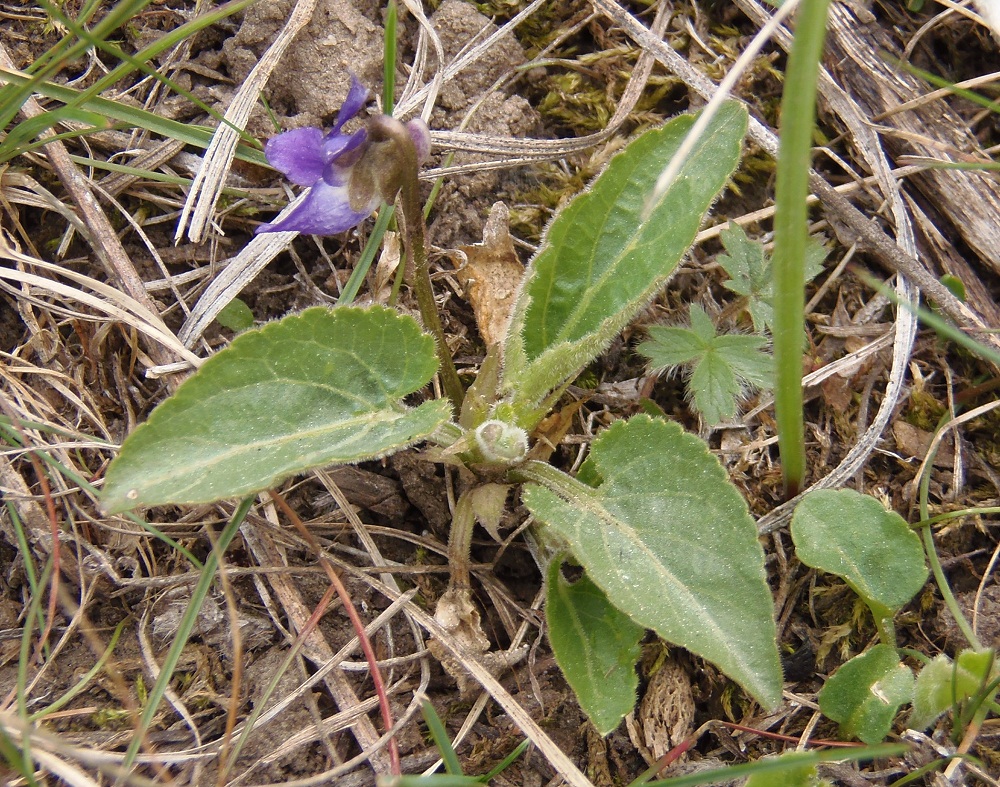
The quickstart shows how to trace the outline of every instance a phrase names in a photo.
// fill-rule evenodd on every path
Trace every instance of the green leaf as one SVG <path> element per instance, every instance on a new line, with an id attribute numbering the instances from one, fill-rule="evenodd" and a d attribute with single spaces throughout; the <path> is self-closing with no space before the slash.
<path id="1" fill-rule="evenodd" d="M 704 356 L 707 342 L 695 330 L 682 327 L 653 325 L 648 330 L 650 340 L 641 344 L 637 348 L 638 352 L 649 359 L 649 368 L 659 374 L 666 374 L 681 366 L 697 362 Z"/>
<path id="2" fill-rule="evenodd" d="M 913 700 L 914 680 L 911 670 L 900 662 L 895 649 L 888 645 L 880 644 L 844 664 L 827 682 L 819 693 L 820 710 L 829 718 L 839 723 L 844 737 L 856 737 L 868 744 L 878 743 L 888 735 L 894 718 L 900 706 Z"/>
<path id="3" fill-rule="evenodd" d="M 773 320 L 773 278 L 771 259 L 765 253 L 763 245 L 758 241 L 749 239 L 743 229 L 732 222 L 729 227 L 720 233 L 720 237 L 728 253 L 717 256 L 717 261 L 731 278 L 722 284 L 731 291 L 748 299 L 747 310 L 751 317 L 755 331 L 762 333 L 771 327 Z M 818 240 L 810 238 L 806 248 L 804 272 L 804 281 L 808 282 L 821 272 L 827 250 Z"/>
<path id="4" fill-rule="evenodd" d="M 387 454 L 425 438 L 449 417 L 449 403 L 442 401 L 427 402 L 412 410 L 402 405 L 402 398 L 426 385 L 438 367 L 433 340 L 409 317 L 383 307 L 329 309 L 317 307 L 241 335 L 209 360 L 129 436 L 107 471 L 101 503 L 109 513 L 144 505 L 205 502 L 245 495 L 273 487 L 294 474 L 327 464 L 355 462 Z"/>
<path id="5" fill-rule="evenodd" d="M 963 281 L 958 277 L 952 274 L 945 274 L 940 277 L 940 282 L 957 298 L 964 303 L 967 299 L 967 292 Z"/>
<path id="6" fill-rule="evenodd" d="M 546 486 L 527 485 L 523 498 L 530 511 L 566 542 L 591 579 L 617 607 L 638 624 L 716 664 L 768 708 L 780 702 L 782 678 L 777 649 L 772 599 L 766 582 L 763 552 L 745 502 L 702 440 L 684 432 L 677 424 L 642 415 L 613 424 L 594 441 L 590 457 L 580 474 L 599 483 L 595 489 L 556 472 L 534 477 Z"/>
<path id="7" fill-rule="evenodd" d="M 728 334 L 717 336 L 713 343 L 713 353 L 731 369 L 741 383 L 758 388 L 768 388 L 773 386 L 774 376 L 773 357 L 764 351 L 765 343 L 762 337 Z"/>
<path id="8" fill-rule="evenodd" d="M 245 302 L 238 298 L 233 298 L 216 316 L 216 321 L 224 327 L 235 332 L 242 332 L 252 327 L 255 323 L 253 312 Z"/>
<path id="9" fill-rule="evenodd" d="M 727 335 L 717 336 L 712 321 L 700 306 L 691 303 L 690 310 L 691 328 L 655 326 L 649 328 L 650 339 L 639 346 L 637 351 L 650 359 L 650 368 L 660 373 L 679 366 L 691 366 L 688 389 L 696 409 L 701 412 L 708 424 L 717 424 L 736 415 L 738 401 L 747 386 L 766 387 L 771 384 L 773 376 L 773 359 L 763 351 L 767 341 L 761 336 Z"/>
<path id="10" fill-rule="evenodd" d="M 773 281 L 770 268 L 770 261 L 765 255 L 764 249 L 761 243 L 750 240 L 740 226 L 731 222 L 729 227 L 720 233 L 720 237 L 728 253 L 717 256 L 717 261 L 731 278 L 722 284 L 731 291 L 748 299 L 747 309 L 751 317 L 755 330 L 762 333 L 771 322 L 773 317 L 773 309 L 771 301 L 773 290 Z"/>
<path id="11" fill-rule="evenodd" d="M 982 650 L 966 649 L 960 652 L 957 660 L 960 669 L 972 675 L 980 683 L 984 684 L 996 676 L 994 669 L 997 665 L 995 649 L 990 648 Z"/>
<path id="12" fill-rule="evenodd" d="M 556 660 L 585 713 L 601 735 L 606 735 L 616 729 L 625 715 L 634 708 L 638 684 L 636 664 L 641 654 L 639 643 L 645 631 L 611 604 L 603 592 L 585 576 L 571 584 L 561 572 L 561 560 L 555 559 L 549 567 L 547 583 L 546 617 L 549 638 Z"/>
<path id="13" fill-rule="evenodd" d="M 828 254 L 828 249 L 818 237 L 810 237 L 807 241 L 804 264 L 804 281 L 808 283 L 822 272 L 823 268 L 823 264 Z"/>
<path id="14" fill-rule="evenodd" d="M 988 651 L 980 652 L 965 650 L 959 655 L 957 664 L 944 654 L 938 655 L 919 672 L 914 689 L 913 709 L 907 724 L 910 728 L 920 730 L 930 727 L 941 714 L 973 696 L 988 678 L 994 655 Z"/>
<path id="15" fill-rule="evenodd" d="M 923 586 L 927 577 L 923 549 L 919 538 L 899 515 L 886 509 L 876 499 L 849 489 L 814 491 L 805 496 L 795 509 L 791 524 L 791 533 L 798 557 L 807 565 L 842 577 L 869 606 L 878 619 L 887 617 L 910 601 Z"/>
<path id="16" fill-rule="evenodd" d="M 573 200 L 550 225 L 541 251 L 532 260 L 517 298 L 505 342 L 503 388 L 523 422 L 538 419 L 537 409 L 548 393 L 572 379 L 611 342 L 665 284 L 694 239 L 707 210 L 737 165 L 748 118 L 743 104 L 734 101 L 724 105 L 671 186 L 646 214 L 646 201 L 663 166 L 670 160 L 695 120 L 685 115 L 632 141 L 611 163 L 590 189 Z"/>

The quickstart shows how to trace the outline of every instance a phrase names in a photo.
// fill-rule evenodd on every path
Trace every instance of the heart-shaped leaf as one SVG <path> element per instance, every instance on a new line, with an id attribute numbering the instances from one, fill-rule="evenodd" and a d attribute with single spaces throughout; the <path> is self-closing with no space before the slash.
<path id="1" fill-rule="evenodd" d="M 549 228 L 541 251 L 532 261 L 518 295 L 505 340 L 503 389 L 523 427 L 533 427 L 540 417 L 538 406 L 548 393 L 568 381 L 607 346 L 665 284 L 692 243 L 708 209 L 736 167 L 747 126 L 747 112 L 740 102 L 725 103 L 668 189 L 656 202 L 646 205 L 659 174 L 680 146 L 695 120 L 691 115 L 680 117 L 635 139 L 613 160 L 598 179 L 559 214 Z"/>
<path id="2" fill-rule="evenodd" d="M 327 309 L 320 306 L 243 334 L 209 360 L 128 437 L 106 474 L 101 504 L 109 514 L 142 505 L 207 502 L 261 491 L 307 469 L 335 463 L 350 463 L 384 455 L 425 438 L 449 417 L 449 404 L 443 400 L 428 402 L 410 410 L 400 400 L 427 384 L 437 368 L 433 339 L 411 318 L 384 307 Z"/>
<path id="3" fill-rule="evenodd" d="M 716 664 L 765 706 L 774 708 L 780 700 L 782 680 L 771 597 L 765 578 L 763 551 L 758 541 L 756 527 L 739 492 L 703 442 L 674 423 L 643 416 L 615 423 L 593 442 L 591 454 L 580 475 L 596 483 L 592 487 L 564 476 L 539 478 L 546 486 L 528 485 L 523 499 L 533 514 L 565 541 L 592 581 L 603 590 L 611 602 L 640 625 Z"/>

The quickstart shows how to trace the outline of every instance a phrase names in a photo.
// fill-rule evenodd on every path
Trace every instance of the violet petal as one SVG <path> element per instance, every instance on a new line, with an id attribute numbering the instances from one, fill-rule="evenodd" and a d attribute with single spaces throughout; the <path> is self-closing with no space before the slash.
<path id="1" fill-rule="evenodd" d="M 353 166 L 342 167 L 335 162 L 331 162 L 324 168 L 323 179 L 330 187 L 345 187 L 349 184 L 354 168 Z"/>
<path id="2" fill-rule="evenodd" d="M 363 128 L 350 135 L 343 134 L 329 135 L 322 141 L 322 150 L 325 162 L 330 162 L 346 156 L 364 145 L 367 140 L 367 129 Z M 350 165 L 354 161 L 348 159 L 343 165 Z"/>
<path id="3" fill-rule="evenodd" d="M 317 128 L 308 127 L 293 130 L 279 134 L 269 140 L 265 146 L 265 155 L 269 163 L 294 183 L 304 186 L 310 186 L 322 177 L 323 169 L 327 159 L 324 154 L 323 145 L 324 141 L 323 132 Z"/>
<path id="4" fill-rule="evenodd" d="M 338 113 L 333 129 L 332 133 L 339 132 L 340 128 L 350 119 L 357 115 L 367 101 L 369 96 L 369 90 L 352 74 L 352 85 Z"/>
<path id="5" fill-rule="evenodd" d="M 255 234 L 270 232 L 295 231 L 303 234 L 324 236 L 335 235 L 357 226 L 374 211 L 378 204 L 377 199 L 362 211 L 351 210 L 347 186 L 332 186 L 320 177 L 307 194 L 303 202 L 282 220 L 258 227 Z"/>

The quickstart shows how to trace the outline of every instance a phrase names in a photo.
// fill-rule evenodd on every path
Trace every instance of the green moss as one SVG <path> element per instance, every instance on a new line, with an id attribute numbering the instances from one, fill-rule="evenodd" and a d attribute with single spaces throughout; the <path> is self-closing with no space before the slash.
<path id="1" fill-rule="evenodd" d="M 101 730 L 113 730 L 126 729 L 132 727 L 132 718 L 130 712 L 124 709 L 110 708 L 103 708 L 90 715 L 90 720 L 94 727 Z"/>
<path id="2" fill-rule="evenodd" d="M 734 184 L 747 185 L 758 183 L 769 180 L 775 173 L 776 162 L 771 156 L 756 148 L 752 148 L 742 160 L 739 168 L 733 177 Z M 740 193 L 737 185 L 736 192 Z"/>
<path id="3" fill-rule="evenodd" d="M 606 89 L 597 85 L 591 77 L 574 71 L 568 71 L 550 76 L 548 80 L 549 91 L 539 103 L 537 109 L 547 120 L 569 128 L 576 132 L 594 133 L 606 127 L 615 110 Z"/>
<path id="4" fill-rule="evenodd" d="M 945 407 L 931 394 L 924 389 L 915 388 L 909 398 L 909 407 L 905 416 L 906 422 L 922 430 L 932 432 L 936 430 L 942 416 L 945 412 Z"/>
<path id="5" fill-rule="evenodd" d="M 553 0 L 544 4 L 520 23 L 514 33 L 530 59 L 536 56 L 555 40 L 563 34 L 563 26 L 575 18 L 577 7 L 569 0 Z M 502 25 L 526 8 L 529 4 L 529 0 L 485 0 L 481 2 L 466 0 L 482 14 L 494 20 L 497 25 Z M 430 0 L 431 9 L 436 11 L 442 0 Z"/>
<path id="6" fill-rule="evenodd" d="M 528 3 L 524 0 L 489 0 L 486 2 L 474 2 L 472 3 L 480 13 L 499 20 L 508 19 L 514 16 L 522 10 Z"/>

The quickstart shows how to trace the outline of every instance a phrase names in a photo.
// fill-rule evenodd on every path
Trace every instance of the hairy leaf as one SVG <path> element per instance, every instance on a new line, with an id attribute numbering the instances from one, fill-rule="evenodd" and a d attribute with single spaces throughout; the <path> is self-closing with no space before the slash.
<path id="1" fill-rule="evenodd" d="M 940 715 L 971 697 L 989 679 L 995 656 L 991 651 L 979 652 L 965 649 L 958 657 L 956 664 L 946 654 L 940 654 L 924 666 L 917 677 L 914 692 L 913 709 L 907 725 L 912 729 L 923 730 L 931 726 Z"/>
<path id="2" fill-rule="evenodd" d="M 427 437 L 450 416 L 447 401 L 433 401 L 410 410 L 401 403 L 402 398 L 427 384 L 437 367 L 433 340 L 409 317 L 383 307 L 326 309 L 321 306 L 243 334 L 209 360 L 129 436 L 107 471 L 101 502 L 107 512 L 118 512 L 142 505 L 207 502 L 262 491 L 297 473 L 322 465 L 353 462 L 384 455 Z"/>
<path id="3" fill-rule="evenodd" d="M 640 642 L 645 630 L 612 605 L 602 591 L 585 576 L 572 583 L 566 580 L 560 569 L 561 560 L 554 560 L 549 568 L 547 585 L 546 616 L 549 637 L 556 660 L 585 712 L 600 734 L 606 735 L 616 729 L 625 715 L 634 708 L 638 683 L 636 664 L 641 654 Z"/>
<path id="4" fill-rule="evenodd" d="M 726 334 L 717 335 L 712 321 L 700 306 L 691 303 L 690 310 L 691 328 L 653 326 L 648 329 L 650 339 L 639 346 L 638 351 L 650 359 L 650 368 L 661 373 L 680 366 L 690 366 L 691 372 L 688 382 L 688 390 L 696 409 L 701 412 L 708 424 L 714 425 L 735 416 L 738 400 L 748 387 L 769 387 L 773 381 L 773 358 L 763 351 L 766 344 L 764 337 Z"/>
<path id="5" fill-rule="evenodd" d="M 869 606 L 877 617 L 887 617 L 910 601 L 922 587 L 927 577 L 923 549 L 919 538 L 899 515 L 887 509 L 875 498 L 848 489 L 838 490 L 817 490 L 806 495 L 796 508 L 791 523 L 791 533 L 798 557 L 807 565 L 842 577 Z"/>
<path id="6" fill-rule="evenodd" d="M 739 225 L 733 223 L 719 234 L 728 254 L 717 256 L 717 261 L 730 277 L 723 285 L 731 291 L 747 298 L 747 310 L 751 317 L 755 331 L 762 333 L 771 327 L 773 320 L 773 278 L 770 258 L 766 256 L 762 243 L 750 239 Z M 818 275 L 827 252 L 826 248 L 814 238 L 807 244 L 804 273 L 806 283 Z"/>
<path id="7" fill-rule="evenodd" d="M 536 425 L 539 405 L 549 392 L 571 380 L 585 365 L 598 355 L 666 283 L 694 238 L 709 207 L 737 165 L 748 119 L 744 105 L 733 102 L 724 105 L 668 190 L 653 205 L 645 205 L 660 171 L 675 153 L 693 123 L 693 116 L 683 116 L 634 140 L 611 163 L 590 189 L 573 200 L 550 225 L 542 249 L 530 264 L 516 302 L 505 341 L 503 389 L 524 427 Z"/>
<path id="8" fill-rule="evenodd" d="M 839 723 L 845 737 L 856 737 L 868 744 L 878 743 L 888 735 L 895 715 L 901 706 L 913 700 L 914 680 L 911 670 L 900 662 L 895 649 L 881 643 L 844 664 L 825 684 L 819 694 L 820 710 L 829 718 Z"/>
<path id="9" fill-rule="evenodd" d="M 559 536 L 612 603 L 640 625 L 655 630 L 660 636 L 713 662 L 768 708 L 780 702 L 782 678 L 775 638 L 776 634 L 771 597 L 765 578 L 763 552 L 745 502 L 704 443 L 675 424 L 643 415 L 615 423 L 595 440 L 581 475 L 596 482 L 595 488 L 562 476 L 544 479 L 545 486 L 528 485 L 523 499 L 533 514 Z"/>

